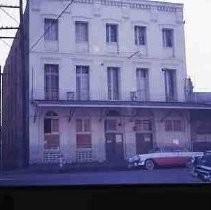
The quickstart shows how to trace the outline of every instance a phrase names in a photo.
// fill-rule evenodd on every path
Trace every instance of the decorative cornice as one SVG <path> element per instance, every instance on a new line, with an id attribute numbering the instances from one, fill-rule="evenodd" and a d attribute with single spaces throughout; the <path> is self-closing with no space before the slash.
<path id="1" fill-rule="evenodd" d="M 76 0 L 73 2 L 78 3 L 95 4 L 99 4 L 109 6 L 122 7 L 126 7 L 136 9 L 144 9 L 148 10 L 155 9 L 158 11 L 167 12 L 182 12 L 183 10 L 183 9 L 181 4 L 177 4 L 161 2 L 147 2 L 139 3 L 138 1 L 136 2 L 130 2 L 114 0 Z"/>

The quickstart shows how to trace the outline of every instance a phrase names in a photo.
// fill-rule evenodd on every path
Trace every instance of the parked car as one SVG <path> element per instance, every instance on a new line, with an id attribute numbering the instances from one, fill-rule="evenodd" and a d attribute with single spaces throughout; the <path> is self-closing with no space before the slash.
<path id="1" fill-rule="evenodd" d="M 194 158 L 192 159 L 193 165 L 191 172 L 193 176 L 197 177 L 203 180 L 203 181 L 207 181 L 211 182 L 211 151 L 206 151 L 203 156 L 202 156 L 199 158 Z"/>
<path id="2" fill-rule="evenodd" d="M 155 148 L 150 151 L 146 154 L 141 154 L 135 155 L 129 158 L 128 159 L 128 169 L 140 167 L 143 167 L 148 170 L 152 170 L 157 166 L 178 166 L 187 165 L 188 162 L 194 157 L 198 156 L 202 156 L 204 154 L 201 152 L 190 152 L 186 149 L 179 147 L 174 147 L 176 146 L 172 147 L 165 147 Z"/>

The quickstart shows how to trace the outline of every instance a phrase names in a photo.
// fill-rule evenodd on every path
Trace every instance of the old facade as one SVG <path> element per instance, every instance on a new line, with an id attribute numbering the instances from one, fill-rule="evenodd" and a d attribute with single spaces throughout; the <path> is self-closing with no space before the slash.
<path id="1" fill-rule="evenodd" d="M 29 24 L 28 28 L 29 34 L 26 40 L 29 54 L 27 67 L 29 75 L 28 80 L 28 121 L 29 136 L 28 141 L 29 157 L 29 164 L 38 163 L 58 162 L 61 155 L 68 162 L 111 162 L 123 160 L 137 153 L 145 153 L 155 146 L 176 144 L 192 150 L 190 118 L 190 110 L 210 109 L 209 105 L 194 103 L 187 100 L 187 76 L 185 54 L 184 25 L 183 18 L 183 4 L 177 4 L 151 1 L 75 0 L 63 13 L 60 18 L 56 18 L 71 1 L 49 0 L 29 0 L 27 9 L 26 18 Z"/>

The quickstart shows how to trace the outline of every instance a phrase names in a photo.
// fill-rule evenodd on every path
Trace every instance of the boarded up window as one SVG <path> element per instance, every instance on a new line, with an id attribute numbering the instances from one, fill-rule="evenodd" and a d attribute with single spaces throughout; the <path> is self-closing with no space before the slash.
<path id="1" fill-rule="evenodd" d="M 91 130 L 90 119 L 77 119 L 76 122 L 76 144 L 77 148 L 90 148 L 92 147 L 91 134 Z"/>
<path id="2" fill-rule="evenodd" d="M 77 148 L 90 148 L 92 147 L 91 140 L 91 134 L 77 134 L 76 140 Z"/>
<path id="3" fill-rule="evenodd" d="M 58 149 L 59 147 L 59 134 L 51 134 L 49 135 L 45 135 L 44 145 L 44 149 Z"/>

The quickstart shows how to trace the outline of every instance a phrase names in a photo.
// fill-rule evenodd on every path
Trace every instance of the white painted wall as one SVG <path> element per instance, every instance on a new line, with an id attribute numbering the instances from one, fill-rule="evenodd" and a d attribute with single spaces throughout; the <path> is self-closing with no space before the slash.
<path id="1" fill-rule="evenodd" d="M 124 7 L 111 5 L 104 5 L 97 1 L 93 4 L 83 3 L 79 0 L 72 4 L 59 20 L 59 41 L 55 43 L 48 43 L 41 39 L 39 43 L 30 51 L 29 58 L 29 70 L 30 98 L 37 99 L 44 99 L 44 63 L 50 63 L 59 64 L 59 75 L 60 99 L 66 100 L 66 92 L 76 90 L 76 80 L 75 65 L 90 65 L 90 99 L 101 100 L 107 100 L 107 66 L 117 66 L 121 68 L 120 77 L 121 96 L 123 100 L 130 100 L 130 91 L 136 90 L 136 67 L 144 67 L 149 68 L 149 84 L 150 100 L 155 101 L 165 101 L 165 97 L 164 76 L 161 68 L 175 68 L 177 76 L 177 85 L 178 101 L 184 101 L 184 80 L 186 76 L 185 46 L 184 37 L 184 30 L 182 10 L 183 6 L 179 4 L 135 0 L 131 2 L 127 1 L 125 3 L 136 3 L 145 8 L 132 8 L 134 5 Z M 29 37 L 30 47 L 36 42 L 44 32 L 44 17 L 56 18 L 70 1 L 50 0 L 30 0 Z M 76 144 L 75 143 L 75 116 L 69 123 L 67 119 L 69 111 L 68 109 L 60 109 L 56 110 L 60 117 L 61 145 L 61 149 L 68 161 L 75 161 Z M 35 122 L 33 121 L 34 109 L 30 104 L 30 162 L 42 161 L 43 143 L 43 120 L 44 114 L 47 110 L 40 111 L 38 116 Z M 94 156 L 97 161 L 105 161 L 105 146 L 104 121 L 99 122 L 99 117 L 94 117 L 99 114 L 99 110 L 90 109 L 83 114 L 91 116 L 93 137 L 92 135 Z M 89 21 L 89 41 L 88 45 L 76 45 L 75 40 L 75 20 Z M 116 47 L 106 45 L 105 28 L 105 23 L 117 23 L 119 26 L 119 53 L 116 53 Z M 135 47 L 134 40 L 133 27 L 138 24 L 147 26 L 147 46 L 143 48 Z M 169 27 L 173 28 L 175 32 L 174 49 L 166 51 L 162 46 L 162 27 Z M 124 137 L 125 145 L 131 145 L 135 144 L 135 134 L 132 129 L 133 123 L 125 119 L 125 133 Z M 159 120 L 161 114 L 158 110 L 155 116 L 156 134 L 155 139 L 158 141 L 166 141 L 173 136 L 167 136 L 163 130 Z M 127 158 L 135 153 L 135 148 L 132 146 L 125 148 Z M 189 140 L 188 132 L 180 136 L 183 141 Z M 129 59 L 127 58 L 139 49 L 142 53 Z"/>

